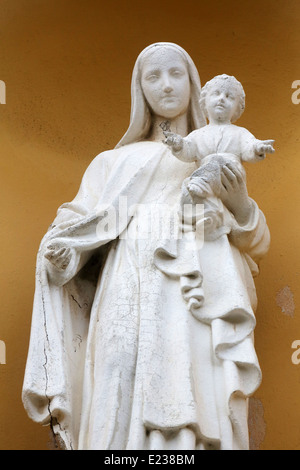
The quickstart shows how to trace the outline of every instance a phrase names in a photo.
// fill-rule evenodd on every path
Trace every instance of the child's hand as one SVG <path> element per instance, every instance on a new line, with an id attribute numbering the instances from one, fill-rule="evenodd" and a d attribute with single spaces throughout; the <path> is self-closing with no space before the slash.
<path id="1" fill-rule="evenodd" d="M 182 136 L 179 135 L 171 132 L 172 131 L 164 131 L 164 134 L 166 138 L 164 142 L 164 143 L 168 145 L 176 152 L 180 151 L 183 147 L 183 141 L 184 143 Z"/>
<path id="2" fill-rule="evenodd" d="M 260 140 L 262 141 L 257 141 L 257 143 L 255 145 L 255 152 L 259 157 L 264 158 L 267 153 L 270 154 L 274 153 L 275 151 L 273 145 L 275 141 L 273 140 Z"/>

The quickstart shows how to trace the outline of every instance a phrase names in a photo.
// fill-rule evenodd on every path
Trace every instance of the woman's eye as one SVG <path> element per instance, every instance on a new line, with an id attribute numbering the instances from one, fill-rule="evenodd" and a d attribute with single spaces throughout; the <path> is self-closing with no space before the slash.
<path id="1" fill-rule="evenodd" d="M 156 74 L 152 74 L 146 77 L 148 78 L 145 78 L 149 81 L 154 81 L 158 79 L 158 75 Z"/>
<path id="2" fill-rule="evenodd" d="M 175 77 L 180 77 L 184 74 L 179 70 L 174 70 L 170 73 Z"/>

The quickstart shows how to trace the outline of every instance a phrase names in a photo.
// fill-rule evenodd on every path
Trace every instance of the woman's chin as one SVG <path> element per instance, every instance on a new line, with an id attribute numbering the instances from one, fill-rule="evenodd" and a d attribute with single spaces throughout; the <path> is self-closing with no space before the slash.
<path id="1" fill-rule="evenodd" d="M 171 102 L 167 108 L 166 106 L 163 110 L 162 109 L 160 114 L 165 120 L 170 119 L 168 120 L 173 120 L 182 115 L 185 111 L 180 108 L 177 108 L 179 107 L 171 104 Z"/>

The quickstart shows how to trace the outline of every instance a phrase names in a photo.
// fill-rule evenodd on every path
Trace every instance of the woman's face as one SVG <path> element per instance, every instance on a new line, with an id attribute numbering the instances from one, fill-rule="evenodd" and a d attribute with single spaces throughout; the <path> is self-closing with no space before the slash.
<path id="1" fill-rule="evenodd" d="M 142 68 L 142 77 L 141 82 L 144 95 L 150 107 L 155 114 L 165 119 L 173 119 L 185 113 L 188 108 L 190 100 L 190 81 L 188 71 L 185 62 L 179 53 L 169 48 L 159 48 L 147 56 L 144 60 Z"/>

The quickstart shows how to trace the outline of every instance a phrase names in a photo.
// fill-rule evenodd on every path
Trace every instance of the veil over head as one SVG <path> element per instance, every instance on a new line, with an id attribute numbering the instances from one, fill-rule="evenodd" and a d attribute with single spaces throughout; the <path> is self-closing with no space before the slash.
<path id="1" fill-rule="evenodd" d="M 149 106 L 145 99 L 141 84 L 141 74 L 143 61 L 147 55 L 153 52 L 159 48 L 169 48 L 174 50 L 179 53 L 186 63 L 190 79 L 191 89 L 189 125 L 190 127 L 189 132 L 206 125 L 206 120 L 199 104 L 201 85 L 199 75 L 195 65 L 188 53 L 182 48 L 176 44 L 167 42 L 159 42 L 146 47 L 139 55 L 136 61 L 133 71 L 131 85 L 131 110 L 130 123 L 127 131 L 118 144 L 116 148 L 145 139 L 149 132 L 151 125 L 151 115 Z"/>

